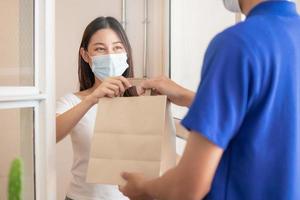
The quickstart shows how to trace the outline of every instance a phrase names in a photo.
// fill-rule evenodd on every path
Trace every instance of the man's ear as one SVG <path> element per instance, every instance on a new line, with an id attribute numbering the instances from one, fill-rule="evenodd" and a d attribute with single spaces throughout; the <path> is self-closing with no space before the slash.
<path id="1" fill-rule="evenodd" d="M 89 57 L 86 50 L 82 47 L 80 49 L 80 54 L 82 58 L 83 58 L 86 63 L 89 63 Z"/>

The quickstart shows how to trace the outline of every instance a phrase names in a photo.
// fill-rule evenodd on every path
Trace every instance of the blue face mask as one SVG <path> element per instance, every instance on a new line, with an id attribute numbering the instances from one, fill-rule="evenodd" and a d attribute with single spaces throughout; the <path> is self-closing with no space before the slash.
<path id="1" fill-rule="evenodd" d="M 226 9 L 232 12 L 238 13 L 241 12 L 240 3 L 239 5 L 239 0 L 223 0 L 224 5 Z"/>
<path id="2" fill-rule="evenodd" d="M 120 53 L 118 54 L 111 54 L 96 56 L 92 57 L 92 67 L 91 67 L 94 74 L 98 79 L 103 80 L 109 77 L 121 76 L 129 66 L 127 62 L 127 54 L 125 53 Z"/>

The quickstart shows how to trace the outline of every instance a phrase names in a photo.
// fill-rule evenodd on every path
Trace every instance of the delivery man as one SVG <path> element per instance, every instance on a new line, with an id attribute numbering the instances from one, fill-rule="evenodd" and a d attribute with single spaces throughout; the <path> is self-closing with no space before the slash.
<path id="1" fill-rule="evenodd" d="M 156 78 L 143 83 L 143 88 L 156 88 L 161 94 L 166 94 L 171 101 L 176 104 L 189 107 L 189 111 L 182 123 L 191 133 L 189 137 L 183 157 L 178 165 L 157 179 L 146 180 L 142 174 L 124 172 L 122 176 L 128 183 L 119 189 L 131 199 L 191 200 L 209 199 L 220 200 L 300 200 L 300 18 L 297 13 L 295 3 L 291 1 L 277 0 L 224 0 L 225 7 L 231 11 L 236 12 L 242 11 L 247 17 L 245 21 L 227 29 L 215 37 L 208 46 L 204 60 L 201 81 L 196 94 L 183 88 L 166 78 Z"/>

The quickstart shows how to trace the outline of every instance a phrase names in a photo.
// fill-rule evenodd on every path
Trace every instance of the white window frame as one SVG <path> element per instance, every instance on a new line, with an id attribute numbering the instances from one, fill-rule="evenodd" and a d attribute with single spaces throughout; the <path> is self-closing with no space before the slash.
<path id="1" fill-rule="evenodd" d="M 55 144 L 56 146 L 55 128 L 55 59 L 54 47 L 55 41 L 55 0 L 34 0 L 34 86 L 2 87 L 0 85 L 0 109 L 29 108 L 33 108 L 34 112 L 34 142 L 35 182 L 35 200 L 51 200 L 56 199 L 56 178 L 55 155 Z"/>

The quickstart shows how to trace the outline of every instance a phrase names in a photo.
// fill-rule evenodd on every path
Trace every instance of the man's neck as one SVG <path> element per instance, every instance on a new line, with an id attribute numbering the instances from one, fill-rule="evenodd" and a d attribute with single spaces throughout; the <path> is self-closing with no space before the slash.
<path id="1" fill-rule="evenodd" d="M 252 9 L 253 8 L 257 5 L 263 1 L 264 0 L 240 0 L 240 4 L 242 11 L 243 14 L 248 15 L 248 14 Z"/>

